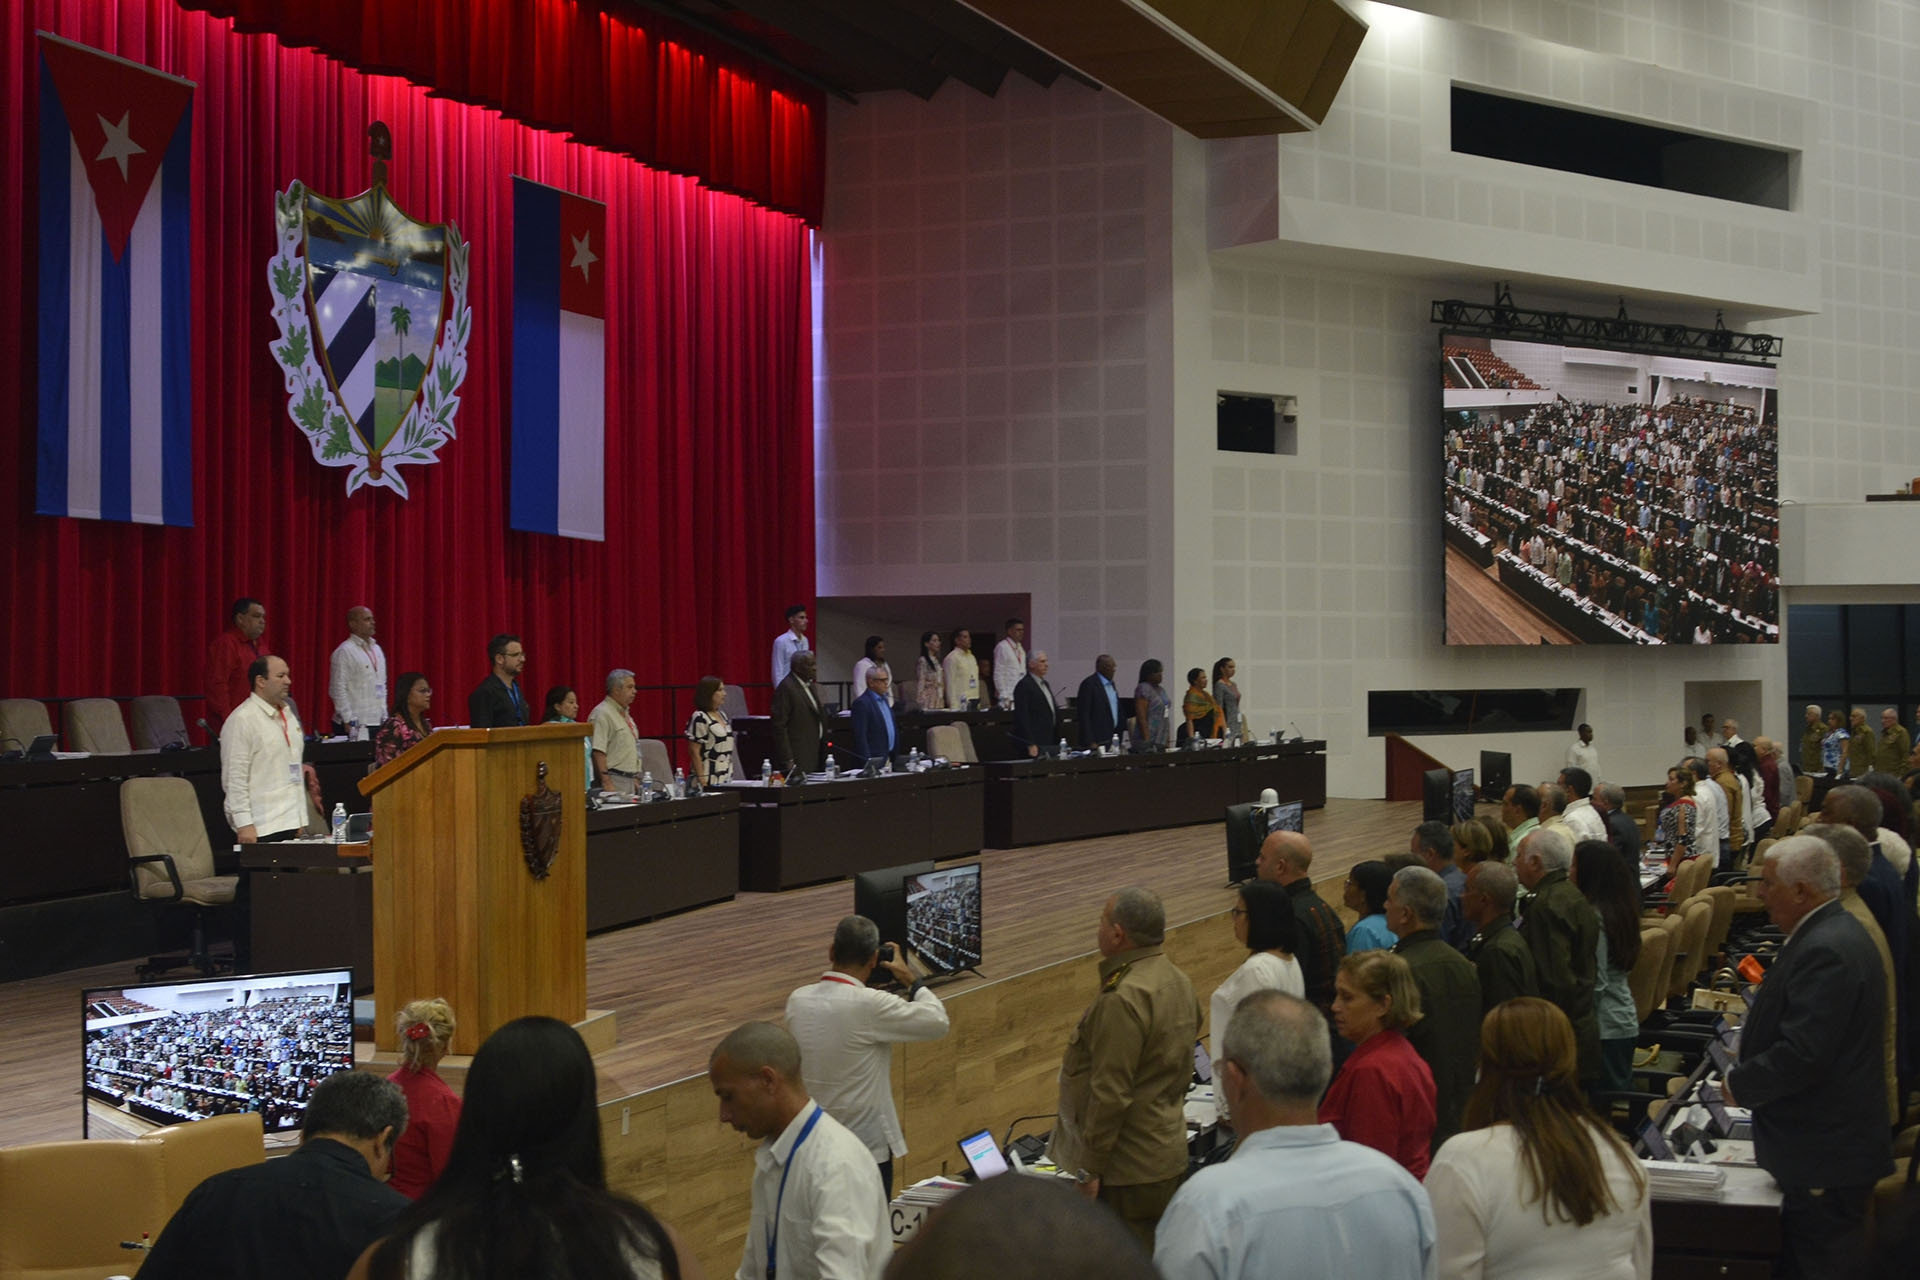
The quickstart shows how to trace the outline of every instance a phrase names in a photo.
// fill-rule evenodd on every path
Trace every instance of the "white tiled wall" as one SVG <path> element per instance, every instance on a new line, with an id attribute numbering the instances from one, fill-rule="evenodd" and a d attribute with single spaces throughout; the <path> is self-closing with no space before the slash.
<path id="1" fill-rule="evenodd" d="M 1152 619 L 1166 617 L 1167 557 L 1153 553 L 1171 507 L 1164 429 L 1156 442 L 1151 422 L 1169 419 L 1166 186 L 1171 128 L 1119 98 L 1064 80 L 1048 91 L 1011 78 L 996 100 L 950 85 L 928 103 L 893 94 L 853 108 L 834 103 L 829 140 L 830 195 L 823 233 L 825 392 L 817 443 L 819 592 L 824 595 L 1026 592 L 1033 596 L 1032 646 L 1048 649 L 1058 670 L 1078 679 L 1102 650 L 1135 664 L 1156 641 Z"/>
<path id="2" fill-rule="evenodd" d="M 823 346 L 830 367 L 818 450 L 822 593 L 1030 590 L 1037 627 L 1074 674 L 1102 647 L 1129 665 L 1149 651 L 1179 670 L 1233 653 L 1257 730 L 1289 721 L 1332 742 L 1335 794 L 1379 794 L 1382 746 L 1364 736 L 1367 691 L 1392 688 L 1581 685 L 1608 773 L 1650 782 L 1672 753 L 1688 683 L 1764 680 L 1766 717 L 1784 717 L 1784 658 L 1778 648 L 1448 650 L 1442 643 L 1434 297 L 1490 294 L 1490 245 L 1548 265 L 1562 293 L 1538 305 L 1610 308 L 1620 290 L 1699 295 L 1680 318 L 1710 324 L 1713 305 L 1811 314 L 1765 322 L 1788 340 L 1781 374 L 1783 498 L 1851 501 L 1920 473 L 1916 380 L 1906 358 L 1920 325 L 1920 7 L 1894 2 L 1431 0 L 1404 12 L 1364 5 L 1373 29 L 1320 134 L 1208 149 L 1112 96 L 1064 82 L 1045 92 L 1013 80 L 994 102 L 949 89 L 930 103 L 888 97 L 835 113 L 830 153 Z M 1795 210 L 1785 214 L 1447 156 L 1432 97 L 1456 76 L 1487 87 L 1802 149 Z M 1297 457 L 1260 459 L 1211 451 L 1213 388 L 1298 395 L 1302 422 Z M 1516 777 L 1546 776 L 1566 744 L 1545 736 L 1514 741 Z M 1472 764 L 1455 738 L 1427 745 Z"/>

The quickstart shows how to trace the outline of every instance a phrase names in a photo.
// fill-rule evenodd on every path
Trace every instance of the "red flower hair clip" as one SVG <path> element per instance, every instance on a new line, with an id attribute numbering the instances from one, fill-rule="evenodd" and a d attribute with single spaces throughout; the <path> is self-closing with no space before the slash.
<path id="1" fill-rule="evenodd" d="M 424 1022 L 417 1022 L 406 1029 L 405 1035 L 410 1040 L 419 1041 L 431 1038 L 433 1033 L 429 1025 Z"/>

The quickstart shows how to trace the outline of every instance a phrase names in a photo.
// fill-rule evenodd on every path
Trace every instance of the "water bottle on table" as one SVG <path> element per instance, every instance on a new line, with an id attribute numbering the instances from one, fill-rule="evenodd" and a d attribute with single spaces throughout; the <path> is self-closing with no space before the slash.
<path id="1" fill-rule="evenodd" d="M 331 814 L 331 840 L 336 844 L 345 842 L 347 819 L 347 813 L 343 803 L 336 803 Z"/>

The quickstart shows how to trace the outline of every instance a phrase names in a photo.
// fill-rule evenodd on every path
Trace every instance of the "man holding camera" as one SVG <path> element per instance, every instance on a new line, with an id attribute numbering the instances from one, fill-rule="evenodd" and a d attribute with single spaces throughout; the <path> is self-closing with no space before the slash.
<path id="1" fill-rule="evenodd" d="M 950 1022 L 942 1001 L 916 978 L 898 943 L 881 944 L 878 927 L 868 918 L 851 914 L 838 922 L 829 953 L 830 966 L 818 981 L 793 991 L 784 1010 L 787 1027 L 800 1046 L 803 1081 L 811 1098 L 868 1146 L 891 1199 L 893 1162 L 907 1151 L 890 1086 L 892 1044 L 939 1039 L 947 1033 Z M 883 968 L 906 987 L 905 997 L 866 985 L 876 967 Z"/>

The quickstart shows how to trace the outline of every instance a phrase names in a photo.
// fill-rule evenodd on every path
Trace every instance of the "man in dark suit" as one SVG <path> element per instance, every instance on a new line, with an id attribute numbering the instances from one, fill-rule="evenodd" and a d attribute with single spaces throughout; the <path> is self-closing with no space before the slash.
<path id="1" fill-rule="evenodd" d="M 1505 863 L 1488 861 L 1474 864 L 1467 874 L 1467 886 L 1461 902 L 1464 917 L 1476 931 L 1465 952 L 1478 972 L 1483 1012 L 1509 999 L 1539 995 L 1532 953 L 1511 922 L 1519 884 L 1514 869 Z"/>
<path id="2" fill-rule="evenodd" d="M 1049 667 L 1045 652 L 1035 651 L 1027 659 L 1027 673 L 1016 686 L 1014 692 L 1013 721 L 1010 734 L 1014 746 L 1028 756 L 1037 756 L 1044 747 L 1058 740 L 1057 712 L 1049 684 L 1045 678 Z"/>
<path id="3" fill-rule="evenodd" d="M 1436 1097 L 1436 1122 L 1431 1144 L 1433 1152 L 1458 1131 L 1467 1099 L 1472 1090 L 1478 1061 L 1482 1007 L 1476 967 L 1443 939 L 1439 929 L 1447 908 L 1447 888 L 1439 876 L 1425 866 L 1410 866 L 1396 872 L 1388 890 L 1385 922 L 1399 939 L 1394 948 L 1412 970 L 1423 1016 L 1407 1033 L 1408 1040 L 1432 1071 Z"/>
<path id="4" fill-rule="evenodd" d="M 1117 669 L 1117 662 L 1111 655 L 1103 654 L 1096 659 L 1096 671 L 1081 682 L 1078 688 L 1075 705 L 1079 746 L 1084 749 L 1109 744 L 1114 737 L 1123 718 L 1121 709 L 1122 703 L 1114 679 Z"/>
<path id="5" fill-rule="evenodd" d="M 815 656 L 810 650 L 793 654 L 789 672 L 775 691 L 772 712 L 775 758 L 784 771 L 799 766 L 809 772 L 818 771 L 822 766 L 823 717 L 819 690 L 815 682 L 817 668 Z"/>
<path id="6" fill-rule="evenodd" d="M 1840 903 L 1840 862 L 1828 844 L 1810 836 L 1794 836 L 1772 845 L 1761 869 L 1761 895 L 1773 924 L 1789 934 L 1749 1009 L 1741 1035 L 1740 1060 L 1726 1078 L 1728 1101 L 1752 1110 L 1756 1160 L 1782 1188 L 1783 1274 L 1800 1277 L 1864 1275 L 1864 1219 L 1875 1182 L 1893 1170 L 1883 1076 L 1884 974 L 1870 937 Z"/>
<path id="7" fill-rule="evenodd" d="M 1578 1050 L 1581 1082 L 1591 1087 L 1601 1080 L 1600 1044 L 1594 996 L 1600 923 L 1597 912 L 1569 879 L 1574 844 L 1565 830 L 1543 827 L 1526 835 L 1513 866 L 1521 883 L 1532 892 L 1519 927 L 1532 955 L 1540 996 L 1558 1005 L 1572 1024 Z"/>
<path id="8" fill-rule="evenodd" d="M 891 677 L 885 668 L 875 667 L 867 671 L 867 691 L 855 700 L 851 708 L 851 726 L 855 753 L 862 762 L 878 758 L 891 758 L 895 751 L 898 735 L 891 708 L 885 700 Z"/>
<path id="9" fill-rule="evenodd" d="M 532 718 L 517 681 L 525 663 L 525 651 L 518 635 L 502 633 L 493 637 L 487 646 L 492 669 L 469 696 L 469 724 L 476 728 L 504 727 L 529 724 Z"/>

